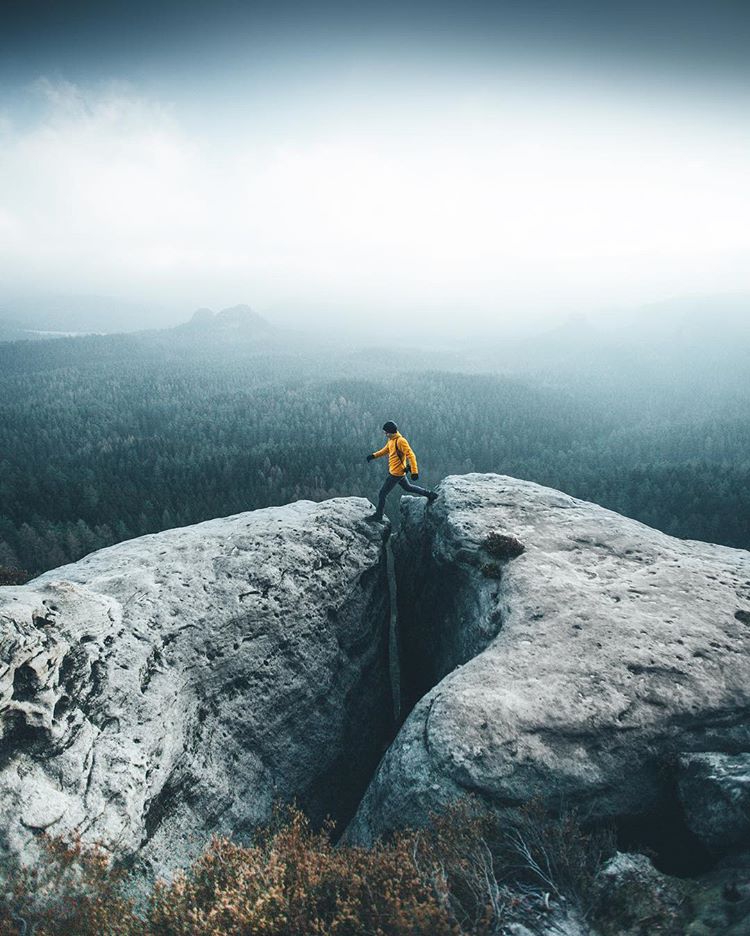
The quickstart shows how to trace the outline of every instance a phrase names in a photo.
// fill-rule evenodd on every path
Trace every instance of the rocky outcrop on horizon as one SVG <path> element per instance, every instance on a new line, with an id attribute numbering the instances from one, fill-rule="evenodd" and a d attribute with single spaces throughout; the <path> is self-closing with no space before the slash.
<path id="1" fill-rule="evenodd" d="M 146 874 L 163 873 L 187 864 L 214 832 L 245 839 L 257 825 L 269 819 L 273 801 L 295 799 L 318 821 L 331 814 L 344 821 L 351 816 L 391 732 L 392 708 L 388 661 L 389 598 L 383 528 L 362 521 L 372 506 L 363 498 L 341 498 L 318 504 L 306 501 L 242 514 L 143 537 L 99 551 L 74 564 L 48 572 L 26 585 L 0 588 L 0 850 L 7 855 L 32 856 L 35 835 L 42 830 L 54 835 L 80 834 L 84 842 L 100 841 L 120 856 L 137 855 Z"/>
<path id="2" fill-rule="evenodd" d="M 404 692 L 417 703 L 381 763 L 347 835 L 350 840 L 367 843 L 397 827 L 423 824 L 431 811 L 469 792 L 497 808 L 516 807 L 536 798 L 552 808 L 579 807 L 590 820 L 625 821 L 675 812 L 677 763 L 680 756 L 699 752 L 750 753 L 750 552 L 673 538 L 601 507 L 531 483 L 493 474 L 471 474 L 446 478 L 434 506 L 414 498 L 402 499 L 402 528 L 395 545 Z"/>
<path id="3" fill-rule="evenodd" d="M 197 309 L 188 322 L 177 326 L 177 330 L 191 330 L 210 331 L 216 333 L 229 332 L 234 333 L 249 334 L 254 336 L 270 334 L 274 331 L 273 326 L 250 306 L 246 304 L 241 304 L 225 308 L 217 312 L 205 307 Z"/>

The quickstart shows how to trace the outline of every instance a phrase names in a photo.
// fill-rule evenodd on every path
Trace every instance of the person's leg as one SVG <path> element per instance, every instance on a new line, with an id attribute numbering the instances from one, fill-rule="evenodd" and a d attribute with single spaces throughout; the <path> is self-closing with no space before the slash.
<path id="1" fill-rule="evenodd" d="M 398 480 L 399 486 L 406 491 L 413 494 L 420 495 L 425 497 L 432 498 L 432 492 L 426 489 L 412 483 L 404 476 Z"/>
<path id="2" fill-rule="evenodd" d="M 385 506 L 386 499 L 388 495 L 399 482 L 398 478 L 389 474 L 382 486 L 379 493 L 378 504 L 376 510 L 376 516 L 382 518 Z"/>

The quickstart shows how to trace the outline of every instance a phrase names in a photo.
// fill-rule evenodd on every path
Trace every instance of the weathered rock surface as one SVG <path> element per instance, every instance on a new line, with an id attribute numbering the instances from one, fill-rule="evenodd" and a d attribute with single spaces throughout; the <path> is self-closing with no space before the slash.
<path id="1" fill-rule="evenodd" d="M 318 504 L 306 502 L 251 512 L 140 538 L 101 551 L 22 586 L 0 588 L 0 846 L 7 853 L 32 854 L 34 833 L 80 834 L 84 841 L 101 841 L 121 855 L 140 853 L 144 871 L 162 873 L 181 865 L 202 848 L 211 832 L 242 837 L 269 816 L 273 798 L 295 798 L 316 819 L 331 813 L 348 820 L 379 758 L 392 717 L 387 655 L 389 609 L 383 530 L 362 521 L 372 508 L 364 498 L 346 498 Z"/>
<path id="2" fill-rule="evenodd" d="M 730 755 L 715 753 L 688 754 L 680 758 L 678 787 L 688 826 L 709 847 L 720 849 L 750 840 L 750 754 Z"/>
<path id="3" fill-rule="evenodd" d="M 470 791 L 497 807 L 512 807 L 537 797 L 551 806 L 579 806 L 594 819 L 643 815 L 657 810 L 673 793 L 674 765 L 679 753 L 750 750 L 750 552 L 675 539 L 598 506 L 534 484 L 502 476 L 474 474 L 445 479 L 435 505 L 404 497 L 402 531 L 396 544 L 404 679 L 419 691 L 434 686 L 416 706 L 381 763 L 349 831 L 349 839 L 366 842 L 395 827 L 423 823 L 430 810 Z M 494 533 L 516 537 L 526 549 L 514 558 L 493 558 L 487 547 Z"/>
<path id="4" fill-rule="evenodd" d="M 634 853 L 618 853 L 602 868 L 596 883 L 595 914 L 604 936 L 639 936 L 650 928 L 655 932 L 685 933 L 686 915 L 683 908 L 689 889 L 685 882 L 660 873 L 645 855 Z"/>
<path id="5" fill-rule="evenodd" d="M 663 874 L 656 870 L 647 857 L 641 854 L 617 853 L 601 870 L 596 881 L 592 913 L 599 936 L 642 936 L 647 933 L 660 933 L 684 936 L 746 936 L 750 931 L 750 860 L 747 854 L 736 855 L 731 862 L 697 878 L 678 878 Z"/>
<path id="6" fill-rule="evenodd" d="M 511 924 L 503 931 L 506 936 L 599 936 L 587 924 L 573 913 L 553 912 L 546 921 L 539 921 L 531 928 L 519 923 Z"/>

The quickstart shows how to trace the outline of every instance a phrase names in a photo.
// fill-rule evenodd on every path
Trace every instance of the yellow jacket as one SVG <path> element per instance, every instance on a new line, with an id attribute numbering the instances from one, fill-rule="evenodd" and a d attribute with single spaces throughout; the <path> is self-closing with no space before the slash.
<path id="1" fill-rule="evenodd" d="M 418 467 L 416 457 L 407 440 L 400 433 L 396 433 L 394 439 L 389 439 L 384 447 L 373 453 L 374 457 L 378 458 L 388 454 L 389 458 L 389 472 L 392 475 L 401 477 L 406 475 L 406 463 L 408 459 L 411 473 L 418 474 Z"/>

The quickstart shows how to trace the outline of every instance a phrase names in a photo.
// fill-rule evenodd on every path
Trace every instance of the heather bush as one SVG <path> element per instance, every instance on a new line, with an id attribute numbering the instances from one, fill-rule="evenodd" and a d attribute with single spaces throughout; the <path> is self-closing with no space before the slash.
<path id="1" fill-rule="evenodd" d="M 31 579 L 31 574 L 24 570 L 16 568 L 11 568 L 0 565 L 0 586 L 19 585 L 23 585 Z"/>
<path id="2" fill-rule="evenodd" d="M 455 803 L 439 815 L 432 816 L 430 825 L 420 835 L 427 840 L 429 854 L 448 869 L 449 899 L 455 917 L 473 934 L 480 920 L 490 920 L 496 931 L 504 923 L 527 920 L 548 912 L 556 904 L 563 904 L 583 917 L 590 916 L 595 903 L 597 876 L 604 863 L 616 852 L 615 835 L 612 829 L 587 830 L 575 811 L 549 812 L 537 801 L 512 812 L 496 814 L 476 800 L 468 797 Z"/>
<path id="3" fill-rule="evenodd" d="M 258 832 L 252 844 L 244 845 L 215 837 L 201 857 L 171 882 L 158 882 L 140 918 L 126 896 L 127 876 L 111 866 L 104 851 L 48 840 L 48 861 L 36 869 L 19 869 L 7 878 L 0 936 L 272 936 L 489 936 L 502 933 L 510 922 L 532 923 L 556 905 L 587 909 L 594 876 L 610 850 L 606 836 L 585 834 L 573 814 L 553 818 L 536 806 L 520 812 L 513 820 L 496 815 L 469 798 L 452 805 L 421 830 L 400 832 L 370 848 L 334 844 L 332 823 L 317 831 L 295 807 L 279 807 L 268 827 Z"/>
<path id="4" fill-rule="evenodd" d="M 330 827 L 315 833 L 302 813 L 291 807 L 253 846 L 244 847 L 216 838 L 187 874 L 180 874 L 171 885 L 157 885 L 149 914 L 150 931 L 159 936 L 204 936 L 219 933 L 235 936 L 295 936 L 310 934 L 395 936 L 425 934 L 453 936 L 461 931 L 454 921 L 445 895 L 447 885 L 443 871 L 429 858 L 422 868 L 414 858 L 420 842 L 414 834 L 402 834 L 389 843 L 371 849 L 333 846 Z"/>
<path id="5" fill-rule="evenodd" d="M 46 859 L 28 867 L 16 866 L 3 868 L 2 901 L 0 908 L 0 936 L 124 936 L 139 936 L 145 931 L 134 912 L 132 902 L 124 896 L 125 873 L 114 868 L 106 852 L 96 847 L 83 847 L 79 841 L 65 842 L 59 839 L 41 837 L 41 843 Z"/>
<path id="6" fill-rule="evenodd" d="M 603 861 L 614 851 L 611 837 L 604 833 L 585 834 L 574 814 L 552 817 L 536 806 L 522 811 L 513 820 L 501 819 L 467 798 L 434 817 L 424 830 L 402 832 L 370 849 L 333 845 L 329 828 L 315 833 L 299 810 L 289 809 L 249 848 L 218 838 L 187 874 L 180 875 L 174 883 L 157 886 L 149 917 L 151 932 L 163 936 L 207 936 L 211 934 L 287 936 L 314 934 L 397 936 L 489 936 L 513 921 L 531 922 L 560 902 L 585 913 L 591 905 L 594 879 Z"/>

